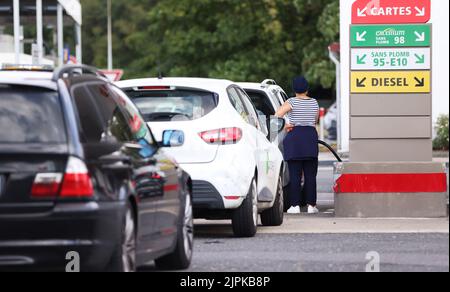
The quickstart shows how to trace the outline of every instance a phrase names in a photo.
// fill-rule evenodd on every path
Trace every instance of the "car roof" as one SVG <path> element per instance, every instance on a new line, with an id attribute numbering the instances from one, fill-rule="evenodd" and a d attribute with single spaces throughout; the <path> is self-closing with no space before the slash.
<path id="1" fill-rule="evenodd" d="M 278 85 L 271 84 L 267 85 L 262 85 L 262 83 L 244 82 L 237 83 L 237 84 L 244 89 L 249 90 L 256 90 L 269 92 L 272 88 L 280 89 L 282 88 Z"/>
<path id="2" fill-rule="evenodd" d="M 129 88 L 145 86 L 179 86 L 183 87 L 196 88 L 212 92 L 216 92 L 220 89 L 225 89 L 232 85 L 236 84 L 229 80 L 216 79 L 204 78 L 146 78 L 144 79 L 136 79 L 120 81 L 115 83 L 118 87 L 123 88 Z"/>
<path id="3" fill-rule="evenodd" d="M 245 89 L 258 90 L 262 90 L 267 89 L 267 87 L 263 87 L 261 83 L 243 82 L 239 82 L 238 85 Z"/>
<path id="4" fill-rule="evenodd" d="M 52 72 L 40 71 L 22 71 L 0 71 L 0 84 L 8 84 L 30 86 L 41 87 L 52 90 L 57 90 L 57 84 L 52 80 L 53 74 Z"/>

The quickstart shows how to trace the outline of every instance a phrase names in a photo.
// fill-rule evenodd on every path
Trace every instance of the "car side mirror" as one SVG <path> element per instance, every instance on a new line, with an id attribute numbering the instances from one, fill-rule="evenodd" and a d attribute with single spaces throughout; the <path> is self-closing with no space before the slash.
<path id="1" fill-rule="evenodd" d="M 161 147 L 169 147 L 167 148 L 174 147 L 179 147 L 183 145 L 184 145 L 185 137 L 184 132 L 179 130 L 167 130 L 163 132 L 163 138 L 161 143 L 159 143 Z"/>
<path id="2" fill-rule="evenodd" d="M 284 130 L 286 123 L 285 119 L 276 117 L 270 117 L 267 122 L 269 129 L 270 133 L 275 133 L 279 134 L 280 133 Z"/>

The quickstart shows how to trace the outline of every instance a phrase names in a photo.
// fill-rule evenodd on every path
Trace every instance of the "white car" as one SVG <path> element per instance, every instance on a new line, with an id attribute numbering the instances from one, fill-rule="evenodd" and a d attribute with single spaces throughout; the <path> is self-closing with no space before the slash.
<path id="1" fill-rule="evenodd" d="M 283 105 L 289 98 L 285 91 L 273 80 L 268 79 L 260 83 L 238 83 L 246 92 L 249 96 L 256 107 L 259 110 L 267 116 L 274 115 L 277 109 Z"/>
<path id="2" fill-rule="evenodd" d="M 266 79 L 261 83 L 236 83 L 246 92 L 256 109 L 261 121 L 262 120 L 267 119 L 274 116 L 276 112 L 289 98 L 285 91 L 281 87 L 277 85 L 275 81 L 270 79 Z M 282 150 L 282 141 L 284 140 L 284 136 L 285 132 L 281 132 L 277 137 L 271 137 L 279 139 L 274 139 L 274 142 L 278 142 L 281 150 Z"/>
<path id="3" fill-rule="evenodd" d="M 258 113 L 266 118 L 273 116 L 276 112 L 289 98 L 285 91 L 272 79 L 267 79 L 260 83 L 238 83 L 244 90 L 248 94 Z M 288 168 L 286 166 L 283 172 L 283 183 L 285 198 L 285 211 L 287 211 L 288 205 L 288 198 L 286 197 L 288 193 L 288 187 L 290 180 Z M 283 142 L 287 132 L 282 131 L 275 139 L 271 139 L 279 148 L 283 153 Z"/>
<path id="4" fill-rule="evenodd" d="M 334 141 L 337 139 L 337 105 L 335 102 L 328 110 L 324 118 L 324 128 L 327 130 L 328 134 L 328 139 Z"/>
<path id="5" fill-rule="evenodd" d="M 267 139 L 267 127 L 261 124 L 255 109 L 249 98 L 243 89 L 232 81 L 194 78 L 162 78 L 160 79 L 143 79 L 123 81 L 117 83 L 130 97 L 140 110 L 151 128 L 157 141 L 173 140 L 173 145 L 180 145 L 166 150 L 193 179 L 193 198 L 196 217 L 208 219 L 232 219 L 234 234 L 239 237 L 251 237 L 256 234 L 258 222 L 258 214 L 261 214 L 261 221 L 264 226 L 280 226 L 283 222 L 283 186 L 282 179 L 284 164 L 282 155 L 277 146 Z M 272 119 L 269 124 L 279 132 L 284 128 L 284 119 Z"/>

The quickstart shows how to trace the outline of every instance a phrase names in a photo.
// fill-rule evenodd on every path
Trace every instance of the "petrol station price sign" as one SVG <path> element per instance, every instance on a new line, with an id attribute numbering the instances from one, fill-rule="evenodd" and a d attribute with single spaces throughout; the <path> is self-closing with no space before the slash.
<path id="1" fill-rule="evenodd" d="M 431 141 L 428 131 L 431 127 L 432 73 L 432 24 L 428 23 L 431 18 L 431 0 L 352 0 L 352 24 L 350 28 L 350 52 L 350 125 L 363 130 L 363 135 L 355 134 L 355 130 L 350 131 L 350 144 L 351 160 L 369 161 L 414 160 L 419 156 L 430 158 Z M 410 141 L 414 154 L 404 152 L 394 153 L 391 149 L 404 147 Z M 375 156 L 371 149 L 381 149 Z M 367 129 L 375 125 L 373 131 Z M 427 150 L 422 146 L 427 142 Z M 386 135 L 390 130 L 392 135 Z"/>
<path id="2" fill-rule="evenodd" d="M 382 48 L 378 49 L 374 48 L 353 48 L 351 51 L 351 70 L 431 70 L 431 48 Z"/>
<path id="3" fill-rule="evenodd" d="M 351 73 L 351 92 L 354 93 L 431 93 L 431 71 L 355 71 Z"/>
<path id="4" fill-rule="evenodd" d="M 427 24 L 422 25 L 356 25 L 351 27 L 351 47 L 429 47 L 431 44 L 431 26 Z"/>

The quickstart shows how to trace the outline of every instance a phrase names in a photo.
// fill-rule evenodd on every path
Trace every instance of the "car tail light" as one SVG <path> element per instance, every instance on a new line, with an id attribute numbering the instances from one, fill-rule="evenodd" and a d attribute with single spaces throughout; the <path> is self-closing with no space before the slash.
<path id="1" fill-rule="evenodd" d="M 68 161 L 65 174 L 57 173 L 40 173 L 36 175 L 31 192 L 31 197 L 41 199 L 50 198 L 81 198 L 92 197 L 94 192 L 92 182 L 86 166 L 79 158 L 70 157 Z"/>
<path id="2" fill-rule="evenodd" d="M 39 173 L 35 178 L 32 188 L 31 192 L 31 196 L 35 198 L 53 198 L 57 196 L 59 191 L 63 175 L 60 173 Z"/>
<path id="3" fill-rule="evenodd" d="M 230 144 L 235 144 L 241 140 L 242 136 L 242 130 L 239 128 L 233 127 L 235 128 L 226 128 L 215 130 L 206 131 L 199 134 L 203 141 L 204 140 L 206 143 L 211 144 L 217 144 L 221 145 Z"/>
<path id="4" fill-rule="evenodd" d="M 64 176 L 60 193 L 60 197 L 66 198 L 92 197 L 94 192 L 92 182 L 87 168 L 84 162 L 77 158 L 70 157 L 67 165 L 66 172 Z"/>

